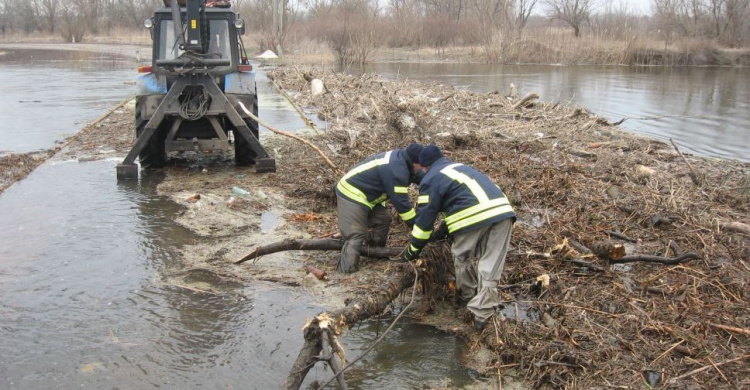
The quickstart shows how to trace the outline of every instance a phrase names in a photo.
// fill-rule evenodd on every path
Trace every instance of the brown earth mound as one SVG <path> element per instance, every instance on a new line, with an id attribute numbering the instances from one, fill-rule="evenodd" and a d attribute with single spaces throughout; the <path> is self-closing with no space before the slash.
<path id="1" fill-rule="evenodd" d="M 526 102 L 498 93 L 477 94 L 440 85 L 403 81 L 389 82 L 372 75 L 354 77 L 311 68 L 302 69 L 285 67 L 268 74 L 299 105 L 327 120 L 327 128 L 312 139 L 343 171 L 366 156 L 413 142 L 436 143 L 454 161 L 470 164 L 489 175 L 507 193 L 519 215 L 502 287 L 509 305 L 503 311 L 508 320 L 497 320 L 479 336 L 498 356 L 484 371 L 496 375 L 509 366 L 517 368 L 537 387 L 564 388 L 675 386 L 681 388 L 724 388 L 749 386 L 750 316 L 747 303 L 750 250 L 750 163 L 681 156 L 670 143 L 632 136 L 594 114 L 557 103 Z M 301 212 L 330 212 L 335 201 L 332 188 L 338 177 L 312 149 L 294 143 L 276 150 L 286 157 L 277 179 L 285 184 L 287 196 L 300 198 Z M 435 309 L 450 298 L 448 274 L 436 274 L 426 297 Z M 309 219 L 298 222 L 314 233 L 336 230 L 329 219 Z M 445 263 L 445 248 L 437 248 L 428 255 L 427 265 Z M 326 86 L 323 94 L 312 96 L 309 80 L 321 79 Z M 408 233 L 396 228 L 390 246 L 405 245 Z M 469 332 L 468 336 L 475 345 L 479 339 Z"/>

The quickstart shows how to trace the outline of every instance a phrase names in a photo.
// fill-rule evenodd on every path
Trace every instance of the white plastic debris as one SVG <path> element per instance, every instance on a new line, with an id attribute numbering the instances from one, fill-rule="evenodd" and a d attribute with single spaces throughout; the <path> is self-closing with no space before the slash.
<path id="1" fill-rule="evenodd" d="M 279 58 L 277 54 L 270 50 L 266 50 L 266 51 L 257 57 L 257 58 L 266 59 L 275 59 Z"/>
<path id="2" fill-rule="evenodd" d="M 315 78 L 310 83 L 312 96 L 318 96 L 323 94 L 325 89 L 324 86 L 323 81 L 319 79 Z"/>

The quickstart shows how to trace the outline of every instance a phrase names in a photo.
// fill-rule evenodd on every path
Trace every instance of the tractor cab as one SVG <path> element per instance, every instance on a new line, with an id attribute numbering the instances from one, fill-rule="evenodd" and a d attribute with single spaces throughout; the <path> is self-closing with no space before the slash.
<path id="1" fill-rule="evenodd" d="M 205 64 L 210 74 L 215 76 L 224 75 L 237 71 L 239 65 L 246 65 L 247 59 L 241 51 L 242 43 L 239 37 L 244 33 L 244 22 L 234 12 L 227 8 L 213 8 L 207 7 L 197 17 L 203 20 L 188 20 L 186 12 L 181 12 L 181 25 L 188 29 L 188 36 L 184 44 L 180 44 L 180 35 L 176 35 L 173 13 L 169 8 L 164 8 L 156 12 L 146 23 L 151 25 L 151 31 L 153 42 L 153 50 L 152 54 L 153 62 L 152 68 L 154 73 L 166 75 L 180 73 L 187 67 Z M 189 34 L 194 25 L 196 32 L 197 39 L 193 39 Z"/>

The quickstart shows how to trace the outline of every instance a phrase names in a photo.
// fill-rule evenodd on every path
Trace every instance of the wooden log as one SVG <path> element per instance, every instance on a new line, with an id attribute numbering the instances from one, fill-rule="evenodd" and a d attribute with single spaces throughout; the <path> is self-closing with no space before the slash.
<path id="1" fill-rule="evenodd" d="M 333 318 L 337 327 L 344 326 L 350 327 L 360 321 L 382 313 L 388 305 L 406 289 L 414 283 L 415 269 L 408 264 L 401 266 L 389 276 L 383 288 L 377 293 L 371 294 L 366 297 L 349 302 L 346 307 L 328 315 L 328 317 Z M 286 390 L 293 389 L 299 389 L 307 373 L 314 365 L 317 356 L 322 349 L 321 329 L 317 326 L 317 332 L 310 329 L 314 326 L 310 325 L 305 328 L 305 342 L 282 388 Z M 312 340 L 315 336 L 318 340 Z M 323 317 L 322 313 L 319 317 Z"/>
<path id="2" fill-rule="evenodd" d="M 538 99 L 539 95 L 535 92 L 531 92 L 523 97 L 523 98 L 512 106 L 513 109 L 517 109 L 522 107 L 526 107 L 528 105 L 534 100 Z"/>
<path id="3" fill-rule="evenodd" d="M 289 238 L 269 244 L 256 247 L 255 249 L 240 259 L 233 263 L 240 264 L 252 259 L 255 259 L 262 256 L 278 252 L 292 250 L 307 250 L 340 251 L 343 247 L 345 241 L 337 239 L 300 239 Z M 388 258 L 397 256 L 402 253 L 403 248 L 387 247 L 376 247 L 366 246 L 361 251 L 361 255 L 366 257 L 375 258 Z"/>
<path id="4" fill-rule="evenodd" d="M 659 256 L 643 255 L 639 255 L 625 256 L 618 259 L 611 259 L 609 262 L 613 264 L 618 264 L 636 262 L 646 262 L 657 263 L 667 265 L 673 265 L 692 260 L 699 259 L 701 258 L 697 253 L 692 252 L 673 258 L 668 258 Z"/>

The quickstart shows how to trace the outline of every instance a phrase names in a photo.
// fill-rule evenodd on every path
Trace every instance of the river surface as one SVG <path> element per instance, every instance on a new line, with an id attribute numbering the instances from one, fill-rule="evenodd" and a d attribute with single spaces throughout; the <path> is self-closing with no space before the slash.
<path id="1" fill-rule="evenodd" d="M 182 279 L 208 286 L 213 293 L 204 293 L 170 283 L 171 276 L 185 271 L 178 249 L 201 239 L 173 221 L 184 209 L 155 191 L 159 175 L 142 176 L 140 183 L 117 184 L 114 169 L 120 158 L 82 163 L 75 161 L 49 161 L 0 195 L 0 389 L 61 389 L 84 388 L 107 389 L 267 389 L 280 388 L 302 344 L 301 325 L 324 308 L 311 302 L 303 291 L 259 282 L 248 286 L 228 283 L 210 274 L 189 274 Z M 17 152 L 47 148 L 133 93 L 132 81 L 136 75 L 133 60 L 104 56 L 72 58 L 47 54 L 30 65 L 23 60 L 0 62 L 0 79 L 12 78 L 13 89 L 0 90 L 0 104 L 14 107 L 0 111 L 0 149 Z M 467 348 L 454 337 L 427 326 L 404 320 L 346 377 L 352 389 L 417 388 L 449 382 L 458 387 L 475 382 L 477 376 L 461 364 Z M 305 123 L 259 71 L 259 116 L 282 129 L 300 129 Z M 362 323 L 340 340 L 350 359 L 362 353 L 391 319 L 385 316 L 382 324 L 372 321 Z M 329 379 L 330 371 L 318 366 L 309 373 L 307 382 Z"/>
<path id="2" fill-rule="evenodd" d="M 695 154 L 750 161 L 750 69 L 706 67 L 697 68 L 637 67 L 609 67 L 579 66 L 573 67 L 528 65 L 522 66 L 507 66 L 479 64 L 417 63 L 377 63 L 364 69 L 369 72 L 376 72 L 389 79 L 409 79 L 431 81 L 479 92 L 499 91 L 507 95 L 510 83 L 515 83 L 520 95 L 537 91 L 542 101 L 554 101 L 573 106 L 581 106 L 614 122 L 629 117 L 621 126 L 626 130 L 663 140 L 674 139 L 683 151 Z"/>

